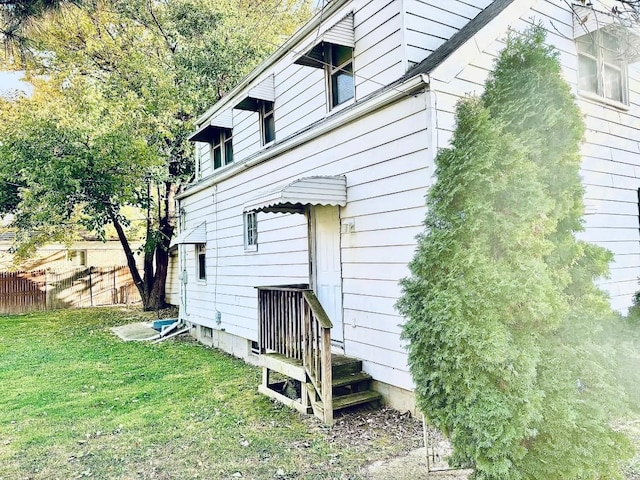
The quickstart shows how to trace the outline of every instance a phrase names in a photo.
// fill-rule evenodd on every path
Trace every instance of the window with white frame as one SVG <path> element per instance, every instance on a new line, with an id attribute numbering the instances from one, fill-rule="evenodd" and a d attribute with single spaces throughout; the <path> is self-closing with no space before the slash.
<path id="1" fill-rule="evenodd" d="M 211 140 L 211 164 L 213 170 L 218 169 L 233 162 L 233 156 L 232 133 L 231 129 L 222 128 L 216 130 Z"/>
<path id="2" fill-rule="evenodd" d="M 250 212 L 244 212 L 244 247 L 246 251 L 257 251 L 258 241 L 257 216 L 257 212 L 254 211 Z"/>
<path id="3" fill-rule="evenodd" d="M 331 109 L 354 98 L 355 94 L 354 72 L 353 65 L 353 48 L 337 44 L 325 43 L 324 46 L 325 67 L 327 79 L 328 95 Z"/>
<path id="4" fill-rule="evenodd" d="M 196 244 L 197 268 L 197 277 L 199 281 L 206 281 L 206 244 Z"/>
<path id="5" fill-rule="evenodd" d="M 261 140 L 262 145 L 267 145 L 275 140 L 275 127 L 274 106 L 274 102 L 264 100 L 260 100 L 258 108 L 260 122 Z"/>
<path id="6" fill-rule="evenodd" d="M 598 29 L 576 39 L 578 58 L 579 92 L 596 95 L 605 99 L 621 103 L 628 104 L 627 64 L 621 54 L 619 38 L 604 29 Z"/>

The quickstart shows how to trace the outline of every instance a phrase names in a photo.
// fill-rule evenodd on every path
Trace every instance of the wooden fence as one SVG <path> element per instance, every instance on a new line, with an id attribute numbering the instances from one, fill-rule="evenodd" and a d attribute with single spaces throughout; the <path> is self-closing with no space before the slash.
<path id="1" fill-rule="evenodd" d="M 0 314 L 10 314 L 52 309 L 127 304 L 141 301 L 127 266 L 116 267 L 92 267 L 63 270 L 40 270 L 25 272 L 0 272 Z"/>

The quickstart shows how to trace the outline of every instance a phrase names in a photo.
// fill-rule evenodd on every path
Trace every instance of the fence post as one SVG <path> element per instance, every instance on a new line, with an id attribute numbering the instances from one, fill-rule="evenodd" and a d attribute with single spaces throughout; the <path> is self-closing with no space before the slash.
<path id="1" fill-rule="evenodd" d="M 90 300 L 90 306 L 95 306 L 93 305 L 94 301 L 93 303 L 92 280 L 92 266 L 90 266 L 89 269 L 89 282 Z"/>

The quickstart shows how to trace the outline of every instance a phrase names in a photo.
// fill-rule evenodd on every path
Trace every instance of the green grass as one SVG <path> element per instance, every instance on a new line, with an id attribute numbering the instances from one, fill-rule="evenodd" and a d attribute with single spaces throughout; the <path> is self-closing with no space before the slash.
<path id="1" fill-rule="evenodd" d="M 189 340 L 167 341 L 156 345 L 134 342 L 124 343 L 108 331 L 111 326 L 152 318 L 140 312 L 115 309 L 85 309 L 0 317 L 0 479 L 61 479 L 84 478 L 113 479 L 206 479 L 241 478 L 294 478 L 299 479 L 360 478 L 359 469 L 372 460 L 399 452 L 398 442 L 382 437 L 361 448 L 347 448 L 344 443 L 328 441 L 331 433 L 319 424 L 274 403 L 257 393 L 260 376 L 259 370 L 227 355 Z"/>

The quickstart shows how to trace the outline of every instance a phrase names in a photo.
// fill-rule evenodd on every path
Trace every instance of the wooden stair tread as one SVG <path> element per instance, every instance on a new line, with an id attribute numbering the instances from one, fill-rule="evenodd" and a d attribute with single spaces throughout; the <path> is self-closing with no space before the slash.
<path id="1" fill-rule="evenodd" d="M 358 373 L 345 375 L 340 377 L 332 378 L 332 387 L 336 388 L 337 387 L 345 386 L 365 381 L 371 380 L 372 378 L 370 375 L 364 372 L 360 372 Z"/>
<path id="2" fill-rule="evenodd" d="M 285 363 L 296 366 L 302 366 L 303 364 L 302 360 L 297 359 L 281 354 L 273 352 L 265 353 L 261 354 L 261 356 L 279 361 Z"/>
<path id="3" fill-rule="evenodd" d="M 335 397 L 333 399 L 333 410 L 335 411 L 346 408 L 371 402 L 379 400 L 381 396 L 378 392 L 372 391 L 366 391 Z M 316 407 L 322 409 L 322 404 L 316 403 Z"/>
<path id="4" fill-rule="evenodd" d="M 362 368 L 362 361 L 354 358 L 339 354 L 332 354 L 332 375 L 335 377 L 341 377 L 349 374 L 361 372 Z"/>

